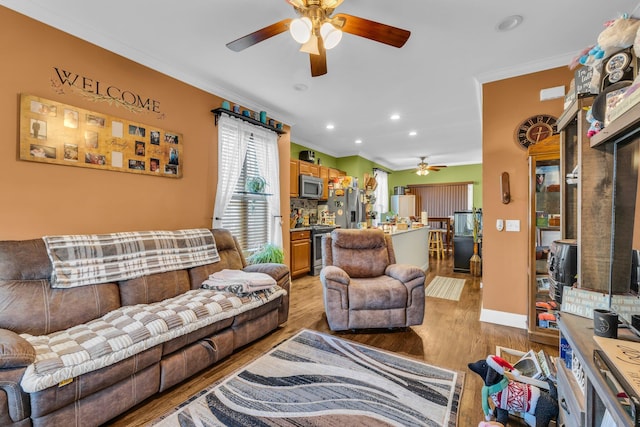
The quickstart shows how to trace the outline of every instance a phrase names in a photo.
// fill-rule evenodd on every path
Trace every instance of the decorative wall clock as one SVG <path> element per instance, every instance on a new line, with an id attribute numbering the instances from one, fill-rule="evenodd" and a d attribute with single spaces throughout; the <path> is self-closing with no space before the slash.
<path id="1" fill-rule="evenodd" d="M 532 116 L 524 120 L 516 129 L 515 138 L 517 143 L 522 147 L 526 149 L 531 145 L 536 143 L 556 133 L 556 124 L 557 118 L 553 116 L 545 114 L 539 114 L 541 115 Z"/>

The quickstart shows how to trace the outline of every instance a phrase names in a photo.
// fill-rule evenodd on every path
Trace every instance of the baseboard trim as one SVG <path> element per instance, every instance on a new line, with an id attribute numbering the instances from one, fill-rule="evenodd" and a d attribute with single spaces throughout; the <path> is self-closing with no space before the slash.
<path id="1" fill-rule="evenodd" d="M 480 321 L 483 322 L 491 323 L 523 329 L 527 330 L 527 315 L 523 315 L 519 314 L 498 311 L 482 308 L 480 315 Z"/>

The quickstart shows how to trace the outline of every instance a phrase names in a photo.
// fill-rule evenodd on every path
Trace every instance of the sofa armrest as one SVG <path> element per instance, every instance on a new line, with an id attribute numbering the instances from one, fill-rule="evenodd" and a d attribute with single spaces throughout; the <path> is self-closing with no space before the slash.
<path id="1" fill-rule="evenodd" d="M 248 265 L 243 268 L 243 271 L 248 272 L 259 272 L 267 274 L 275 280 L 278 286 L 285 290 L 288 293 L 282 297 L 282 303 L 279 309 L 278 316 L 278 324 L 283 324 L 288 320 L 290 292 L 290 280 L 289 269 L 285 264 L 271 263 L 264 263 L 260 264 L 256 264 Z"/>
<path id="2" fill-rule="evenodd" d="M 334 266 L 325 266 L 321 271 L 321 281 L 324 283 L 329 283 L 326 281 L 331 281 L 339 283 L 343 285 L 348 286 L 350 282 L 350 278 L 346 272 L 342 269 L 338 267 Z"/>
<path id="3" fill-rule="evenodd" d="M 412 265 L 406 264 L 392 264 L 386 267 L 385 274 L 406 284 L 418 278 L 422 277 L 424 282 L 425 275 L 424 271 L 417 267 Z"/>
<path id="4" fill-rule="evenodd" d="M 0 369 L 5 369 L 25 367 L 34 362 L 36 353 L 34 347 L 26 340 L 10 330 L 4 329 L 0 329 Z"/>
<path id="5" fill-rule="evenodd" d="M 31 413 L 28 394 L 23 392 L 20 383 L 27 366 L 34 362 L 35 358 L 35 350 L 31 344 L 14 332 L 0 328 L 0 390 L 6 394 L 6 405 L 0 405 L 0 416 L 0 420 L 6 419 L 7 413 L 12 422 L 17 423 L 29 418 Z"/>
<path id="6" fill-rule="evenodd" d="M 289 274 L 289 269 L 285 264 L 269 263 L 265 263 L 261 264 L 255 264 L 247 265 L 242 271 L 249 272 L 258 272 L 267 274 L 273 278 L 277 283 L 281 282 L 283 278 Z"/>

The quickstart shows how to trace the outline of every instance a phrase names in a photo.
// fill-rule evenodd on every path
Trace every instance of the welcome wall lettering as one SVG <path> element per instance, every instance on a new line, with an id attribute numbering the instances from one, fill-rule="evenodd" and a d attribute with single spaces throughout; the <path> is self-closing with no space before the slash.
<path id="1" fill-rule="evenodd" d="M 52 84 L 60 93 L 64 93 L 63 87 L 67 86 L 80 91 L 83 95 L 91 97 L 96 101 L 101 101 L 114 102 L 125 107 L 130 110 L 141 112 L 145 110 L 151 112 L 160 114 L 160 102 L 154 99 L 148 98 L 129 90 L 123 90 L 113 85 L 105 84 L 97 80 L 83 76 L 54 66 L 55 74 L 52 78 Z"/>

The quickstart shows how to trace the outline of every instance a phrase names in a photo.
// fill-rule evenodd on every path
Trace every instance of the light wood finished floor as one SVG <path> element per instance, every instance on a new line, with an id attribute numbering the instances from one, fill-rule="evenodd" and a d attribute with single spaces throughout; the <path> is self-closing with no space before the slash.
<path id="1" fill-rule="evenodd" d="M 468 279 L 459 302 L 435 298 L 426 298 L 424 325 L 400 331 L 378 331 L 334 333 L 329 330 L 323 308 L 321 284 L 318 277 L 307 276 L 294 280 L 292 284 L 290 314 L 288 322 L 269 335 L 247 346 L 211 368 L 196 375 L 190 380 L 148 400 L 112 421 L 109 425 L 118 426 L 136 426 L 143 425 L 163 414 L 202 389 L 232 373 L 303 328 L 335 334 L 345 338 L 421 360 L 427 363 L 464 372 L 466 376 L 458 422 L 459 427 L 476 426 L 483 418 L 481 403 L 481 379 L 467 369 L 467 363 L 484 358 L 489 354 L 495 354 L 496 345 L 525 351 L 531 349 L 538 350 L 542 348 L 553 356 L 557 356 L 557 348 L 530 343 L 524 330 L 480 322 L 479 317 L 482 297 L 481 278 L 474 278 L 467 274 L 453 272 L 453 258 L 449 256 L 441 260 L 431 259 L 426 284 L 436 275 Z"/>

